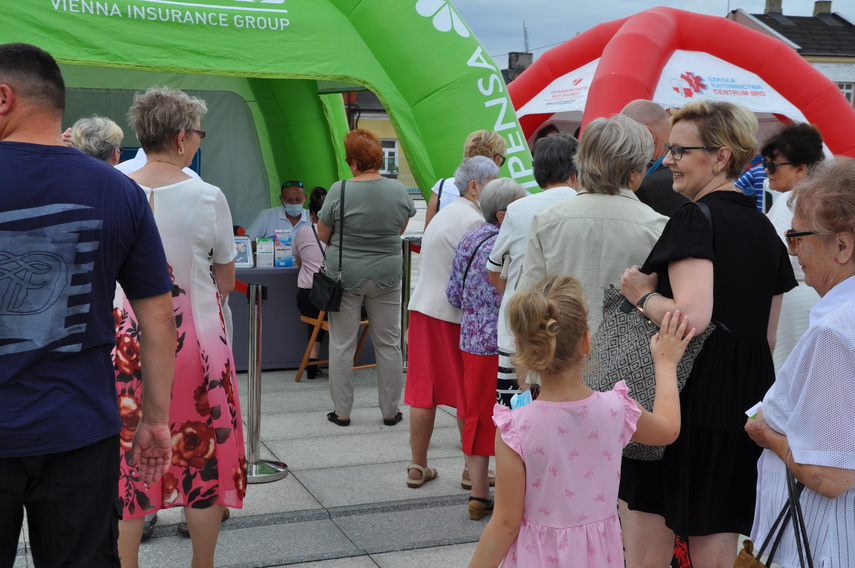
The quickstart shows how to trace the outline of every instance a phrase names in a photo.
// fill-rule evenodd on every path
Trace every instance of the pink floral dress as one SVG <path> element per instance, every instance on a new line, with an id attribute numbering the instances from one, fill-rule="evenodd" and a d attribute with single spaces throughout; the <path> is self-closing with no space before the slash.
<path id="1" fill-rule="evenodd" d="M 151 196 L 154 214 L 165 248 L 174 284 L 172 294 L 177 329 L 175 374 L 169 416 L 169 425 L 172 435 L 172 465 L 159 483 L 147 486 L 139 481 L 137 470 L 122 459 L 118 493 L 124 503 L 124 519 L 137 518 L 159 509 L 177 506 L 205 508 L 217 503 L 239 509 L 245 496 L 247 470 L 241 417 L 231 348 L 213 274 L 213 263 L 226 264 L 235 258 L 231 218 L 225 198 L 218 188 L 197 180 L 187 181 L 153 190 L 143 188 Z M 113 356 L 119 407 L 123 426 L 120 436 L 122 458 L 129 456 L 134 433 L 141 417 L 142 376 L 140 366 L 138 325 L 128 302 L 124 300 L 123 307 L 114 309 L 117 326 L 117 345 Z M 195 206 L 188 211 L 188 202 Z"/>
<path id="2" fill-rule="evenodd" d="M 628 388 L 622 380 L 609 392 L 593 394 L 584 400 L 571 402 L 549 402 L 538 400 L 512 411 L 504 405 L 494 406 L 494 420 L 505 443 L 523 459 L 526 472 L 526 489 L 522 522 L 519 533 L 504 560 L 503 567 L 620 568 L 624 566 L 622 537 L 617 512 L 617 496 L 620 476 L 622 451 L 634 433 L 641 411 L 628 394 Z"/>

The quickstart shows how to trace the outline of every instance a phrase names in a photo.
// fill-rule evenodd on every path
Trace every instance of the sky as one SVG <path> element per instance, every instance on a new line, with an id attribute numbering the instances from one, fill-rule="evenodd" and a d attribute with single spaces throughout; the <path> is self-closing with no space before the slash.
<path id="1" fill-rule="evenodd" d="M 598 0 L 452 0 L 455 7 L 499 67 L 507 67 L 507 53 L 511 51 L 525 51 L 523 21 L 528 31 L 529 50 L 534 54 L 534 59 L 549 49 L 601 23 L 623 18 L 657 6 L 671 7 L 714 16 L 725 16 L 729 10 L 741 9 L 750 14 L 764 13 L 765 0 Z M 813 16 L 814 0 L 782 0 L 783 15 L 804 16 Z M 832 0 L 832 11 L 840 14 L 855 24 L 855 2 L 851 0 Z"/>

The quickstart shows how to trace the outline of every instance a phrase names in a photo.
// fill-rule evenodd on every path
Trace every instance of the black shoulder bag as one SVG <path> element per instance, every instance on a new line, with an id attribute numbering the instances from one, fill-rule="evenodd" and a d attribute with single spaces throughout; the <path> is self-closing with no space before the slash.
<path id="1" fill-rule="evenodd" d="M 325 259 L 325 252 L 321 246 L 321 251 L 324 257 L 324 265 L 313 276 L 313 281 L 310 293 L 310 301 L 320 310 L 327 312 L 339 312 L 343 291 L 343 286 L 341 281 L 344 219 L 345 191 L 346 180 L 343 180 L 341 186 L 339 225 L 337 229 L 339 234 L 339 272 L 337 278 L 333 278 L 326 272 Z"/>

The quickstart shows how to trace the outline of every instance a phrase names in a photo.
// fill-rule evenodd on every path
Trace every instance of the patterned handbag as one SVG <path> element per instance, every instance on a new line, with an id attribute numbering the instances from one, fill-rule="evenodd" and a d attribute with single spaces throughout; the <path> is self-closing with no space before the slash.
<path id="1" fill-rule="evenodd" d="M 649 341 L 659 330 L 658 326 L 644 316 L 641 311 L 632 306 L 613 285 L 604 291 L 603 312 L 604 319 L 592 339 L 592 350 L 586 361 L 586 368 L 583 373 L 583 381 L 594 390 L 602 392 L 611 390 L 619 380 L 625 380 L 630 389 L 630 396 L 648 411 L 652 411 L 655 395 L 655 369 Z M 707 338 L 716 327 L 711 323 L 705 330 L 691 339 L 677 367 L 678 389 L 682 389 L 692 369 L 694 361 Z M 666 447 L 644 445 L 631 441 L 623 451 L 624 457 L 647 461 L 661 460 Z"/>
<path id="2" fill-rule="evenodd" d="M 618 381 L 625 380 L 630 389 L 630 395 L 645 409 L 652 412 L 655 395 L 655 367 L 650 348 L 650 340 L 660 329 L 612 286 L 604 292 L 603 309 L 603 320 L 592 341 L 592 353 L 588 356 L 586 369 L 583 373 L 583 379 L 590 388 L 602 392 L 611 390 Z M 696 334 L 689 343 L 677 367 L 678 391 L 682 389 L 692 369 L 694 362 L 704 343 L 717 326 L 711 322 L 703 332 Z M 631 441 L 623 451 L 624 457 L 646 461 L 656 461 L 663 458 L 665 446 L 650 446 Z M 714 227 L 710 210 L 706 204 L 694 202 L 706 219 L 714 233 Z"/>

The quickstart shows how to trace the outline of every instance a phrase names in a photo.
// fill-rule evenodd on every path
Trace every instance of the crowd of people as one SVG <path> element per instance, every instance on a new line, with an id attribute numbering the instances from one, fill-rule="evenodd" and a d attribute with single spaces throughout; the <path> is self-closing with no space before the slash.
<path id="1" fill-rule="evenodd" d="M 353 361 L 360 321 L 367 318 L 374 347 L 380 415 L 386 427 L 402 423 L 401 395 L 409 409 L 410 460 L 405 486 L 417 490 L 440 475 L 427 459 L 438 405 L 455 408 L 462 449 L 461 485 L 470 491 L 466 510 L 473 521 L 491 516 L 470 566 L 666 567 L 681 537 L 696 568 L 732 567 L 740 534 L 763 541 L 788 498 L 788 471 L 804 486 L 801 499 L 808 544 L 816 566 L 846 568 L 855 565 L 855 430 L 855 396 L 848 384 L 855 360 L 855 158 L 825 156 L 820 132 L 810 124 L 788 124 L 761 145 L 761 164 L 771 189 L 782 193 L 766 216 L 736 183 L 757 151 L 757 118 L 741 105 L 699 100 L 669 112 L 650 101 L 632 101 L 617 115 L 591 121 L 578 137 L 545 127 L 533 142 L 533 172 L 541 191 L 531 193 L 500 173 L 508 150 L 502 135 L 481 129 L 468 136 L 455 176 L 438 181 L 431 192 L 418 276 L 408 307 L 406 381 L 401 350 L 402 255 L 400 238 L 417 209 L 402 183 L 382 176 L 383 144 L 369 130 L 352 130 L 342 141 L 352 177 L 310 191 L 297 179 L 281 184 L 281 206 L 262 211 L 247 232 L 254 239 L 290 229 L 299 273 L 296 303 L 303 316 L 319 317 L 310 297 L 313 275 L 321 269 L 341 281 L 341 308 L 329 313 L 329 423 L 349 427 L 354 403 Z M 224 193 L 187 169 L 203 140 L 206 102 L 176 89 L 153 87 L 134 97 L 127 119 L 142 147 L 135 168 L 115 169 L 122 154 L 123 129 L 107 117 L 82 118 L 63 134 L 64 82 L 54 58 L 33 45 L 7 43 L 0 48 L 0 248 L 25 269 L 58 281 L 50 295 L 37 286 L 17 294 L 0 320 L 0 391 L 10 411 L 0 417 L 0 566 L 13 565 L 25 507 L 36 565 L 136 567 L 140 542 L 162 508 L 184 507 L 195 568 L 212 567 L 221 523 L 247 495 L 247 465 L 226 298 L 235 286 L 234 226 Z M 655 361 L 655 401 L 651 410 L 634 401 L 633 385 L 622 381 L 606 392 L 593 391 L 582 376 L 601 320 L 603 293 L 613 286 L 658 330 L 641 355 Z M 676 371 L 691 338 L 713 324 L 681 391 Z M 629 441 L 666 447 L 663 458 L 651 462 L 622 456 Z M 800 567 L 798 546 L 786 533 L 774 560 L 785 568 Z M 324 336 L 318 334 L 309 359 L 317 362 Z M 322 372 L 316 364 L 307 371 L 312 380 Z M 744 416 L 760 400 L 756 415 Z"/>

